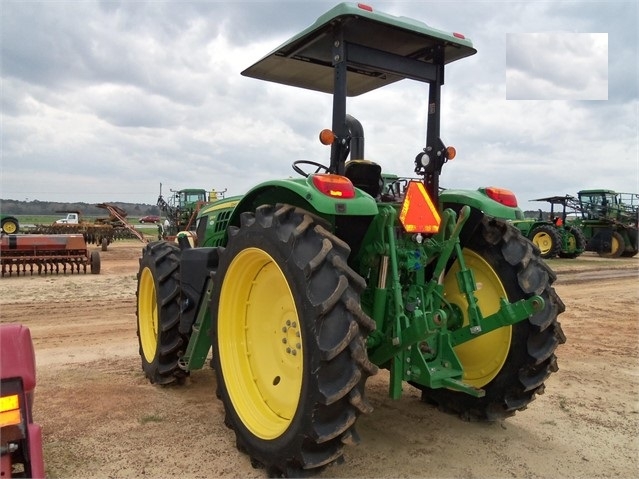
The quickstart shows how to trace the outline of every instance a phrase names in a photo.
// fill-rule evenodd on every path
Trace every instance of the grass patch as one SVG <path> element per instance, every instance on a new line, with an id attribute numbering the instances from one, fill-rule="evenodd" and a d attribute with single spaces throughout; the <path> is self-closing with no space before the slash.
<path id="1" fill-rule="evenodd" d="M 565 411 L 569 411 L 570 409 L 568 400 L 564 397 L 561 397 L 559 400 L 559 405 L 561 409 Z"/>
<path id="2" fill-rule="evenodd" d="M 142 416 L 140 419 L 140 424 L 144 425 L 145 424 L 153 422 L 157 422 L 155 423 L 161 422 L 164 420 L 160 415 L 156 414 L 149 414 Z"/>

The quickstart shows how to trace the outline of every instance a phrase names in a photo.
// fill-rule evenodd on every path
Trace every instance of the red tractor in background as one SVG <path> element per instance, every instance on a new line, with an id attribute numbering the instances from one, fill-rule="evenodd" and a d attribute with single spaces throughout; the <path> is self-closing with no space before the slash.
<path id="1" fill-rule="evenodd" d="M 35 356 L 30 331 L 27 327 L 17 324 L 1 324 L 0 329 L 0 475 L 2 479 L 17 477 L 45 478 L 43 455 L 41 426 L 33 422 L 32 411 L 36 381 Z"/>

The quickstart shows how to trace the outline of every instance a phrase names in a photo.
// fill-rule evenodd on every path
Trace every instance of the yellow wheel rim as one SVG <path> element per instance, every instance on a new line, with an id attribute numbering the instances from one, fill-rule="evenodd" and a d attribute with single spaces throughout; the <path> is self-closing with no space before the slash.
<path id="1" fill-rule="evenodd" d="M 620 247 L 620 243 L 615 235 L 613 235 L 611 239 L 611 255 L 614 255 L 619 251 Z"/>
<path id="2" fill-rule="evenodd" d="M 281 269 L 269 254 L 257 248 L 247 248 L 234 257 L 225 275 L 220 296 L 217 325 L 219 358 L 225 383 L 231 400 L 244 425 L 257 437 L 267 440 L 276 438 L 285 432 L 292 420 L 298 407 L 302 387 L 303 371 L 303 338 L 293 294 Z"/>
<path id="3" fill-rule="evenodd" d="M 535 234 L 532 241 L 540 250 L 541 254 L 546 254 L 550 252 L 552 248 L 553 244 L 553 240 L 551 236 L 547 233 L 543 232 L 538 232 L 540 233 Z"/>
<path id="4" fill-rule="evenodd" d="M 17 229 L 17 225 L 12 221 L 8 221 L 4 223 L 2 227 L 6 234 L 13 234 L 15 233 Z"/>
<path id="5" fill-rule="evenodd" d="M 144 268 L 140 276 L 138 296 L 138 324 L 139 328 L 140 342 L 145 359 L 149 363 L 153 362 L 157 350 L 159 323 L 157 305 L 155 284 L 153 276 L 149 268 Z"/>
<path id="6" fill-rule="evenodd" d="M 571 252 L 578 248 L 577 247 L 576 237 L 572 234 L 569 234 L 568 238 L 567 239 L 567 247 L 570 252 Z"/>
<path id="7" fill-rule="evenodd" d="M 463 380 L 476 387 L 483 387 L 497 375 L 503 366 L 509 352 L 511 343 L 512 326 L 505 326 L 455 347 L 455 351 L 463 366 L 464 370 Z M 506 297 L 506 293 L 502 283 L 497 274 L 489 264 L 478 254 L 465 248 L 463 252 L 466 266 L 473 271 L 478 289 L 475 293 L 481 313 L 485 317 L 497 312 L 500 306 L 500 299 Z M 463 326 L 469 325 L 467 312 L 468 306 L 466 298 L 460 291 L 457 282 L 456 275 L 459 270 L 459 264 L 456 260 L 444 279 L 444 291 L 446 299 L 451 303 L 457 305 L 463 312 Z"/>

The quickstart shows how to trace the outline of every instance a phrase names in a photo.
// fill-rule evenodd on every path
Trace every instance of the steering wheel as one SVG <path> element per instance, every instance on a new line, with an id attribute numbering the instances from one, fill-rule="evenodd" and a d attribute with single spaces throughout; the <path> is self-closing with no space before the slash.
<path id="1" fill-rule="evenodd" d="M 318 173 L 322 170 L 328 173 L 330 169 L 326 166 L 316 162 L 308 160 L 299 160 L 292 163 L 292 167 L 294 171 L 303 176 L 308 177 L 310 173 L 305 172 L 299 165 L 308 165 L 316 167 L 316 169 L 314 173 Z"/>

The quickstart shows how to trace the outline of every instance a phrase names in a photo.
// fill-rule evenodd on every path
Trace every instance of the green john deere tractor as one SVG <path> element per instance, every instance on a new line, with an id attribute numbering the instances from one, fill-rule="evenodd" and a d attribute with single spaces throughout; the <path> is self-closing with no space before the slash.
<path id="1" fill-rule="evenodd" d="M 515 226 L 540 249 L 542 258 L 549 259 L 557 256 L 571 259 L 580 256 L 586 249 L 586 238 L 579 225 L 567 223 L 567 208 L 571 205 L 572 197 L 565 195 L 537 199 L 531 201 L 545 201 L 551 203 L 550 219 L 544 219 L 540 209 L 539 218 L 513 221 Z M 560 206 L 562 211 L 555 211 L 555 206 Z"/>
<path id="2" fill-rule="evenodd" d="M 177 243 L 159 241 L 145 246 L 138 275 L 137 322 L 142 369 L 153 384 L 181 383 L 193 371 L 205 367 L 210 350 L 217 379 L 217 394 L 225 408 L 225 422 L 235 433 L 237 446 L 270 475 L 293 476 L 315 471 L 342 458 L 344 446 L 359 442 L 355 427 L 359 415 L 372 412 L 366 393 L 366 380 L 381 368 L 389 370 L 389 396 L 399 399 L 405 387 L 421 390 L 423 400 L 468 419 L 499 420 L 524 409 L 544 388 L 544 382 L 557 368 L 555 349 L 566 340 L 556 317 L 565 309 L 551 285 L 555 278 L 531 243 L 511 224 L 483 213 L 486 196 L 438 189 L 442 167 L 455 153 L 440 140 L 440 97 L 445 65 L 477 52 L 463 35 L 436 30 L 421 22 L 380 13 L 364 5 L 339 4 L 300 33 L 242 73 L 246 76 L 331 93 L 333 101 L 332 129 L 323 130 L 319 139 L 330 148 L 330 162 L 294 161 L 293 168 L 301 177 L 263 182 L 241 196 L 225 198 L 206 205 L 198 214 L 196 247 L 191 247 L 185 236 L 178 235 Z M 365 160 L 362 124 L 346 113 L 346 98 L 407 78 L 429 85 L 426 144 L 413 161 L 418 180 L 385 190 L 380 165 Z"/>
<path id="3" fill-rule="evenodd" d="M 586 250 L 597 252 L 600 256 L 609 258 L 628 257 L 634 257 L 639 251 L 639 235 L 638 231 L 639 215 L 639 194 L 633 193 L 620 193 L 607 189 L 591 189 L 578 191 L 578 198 L 570 197 L 571 205 L 578 215 L 567 222 L 570 226 L 579 227 L 583 232 L 587 241 Z"/>
<path id="4" fill-rule="evenodd" d="M 201 206 L 209 201 L 209 192 L 204 189 L 197 189 L 193 188 L 178 190 L 170 190 L 171 194 L 166 201 L 162 194 L 162 185 L 160 182 L 160 193 L 156 204 L 165 216 L 169 223 L 168 229 L 163 228 L 163 225 L 158 225 L 160 237 L 174 237 L 179 231 L 188 231 L 193 229 L 195 225 L 195 217 Z"/>

